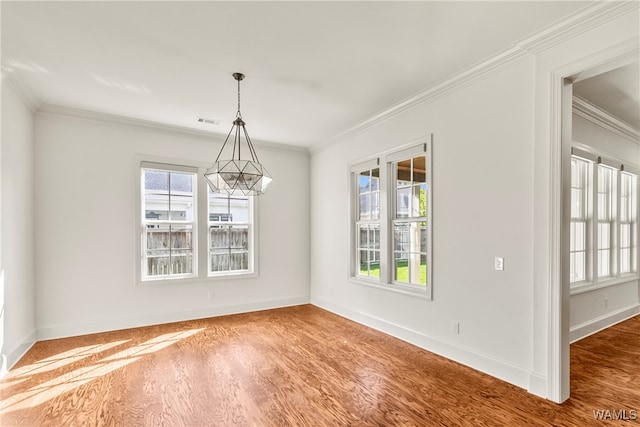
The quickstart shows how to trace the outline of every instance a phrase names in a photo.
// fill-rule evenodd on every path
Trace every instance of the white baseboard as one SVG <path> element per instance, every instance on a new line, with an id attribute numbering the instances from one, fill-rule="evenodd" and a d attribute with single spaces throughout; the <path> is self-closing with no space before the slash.
<path id="1" fill-rule="evenodd" d="M 611 312 L 575 326 L 570 329 L 570 342 L 573 343 L 586 337 L 637 315 L 640 314 L 640 304 L 636 304 Z"/>
<path id="2" fill-rule="evenodd" d="M 0 379 L 4 377 L 9 370 L 18 362 L 35 343 L 37 334 L 35 329 L 22 339 L 18 345 L 13 349 L 6 354 L 1 354 L 0 367 Z"/>
<path id="3" fill-rule="evenodd" d="M 319 307 L 356 322 L 388 334 L 422 348 L 428 351 L 462 364 L 527 390 L 531 390 L 531 371 L 466 347 L 440 340 L 372 316 L 354 311 L 321 299 L 313 298 L 311 303 Z M 535 382 L 535 394 L 539 393 L 540 384 Z M 546 396 L 546 379 L 544 379 L 544 385 L 542 394 Z"/>
<path id="4" fill-rule="evenodd" d="M 125 317 L 66 324 L 42 327 L 37 330 L 37 340 L 46 340 L 118 330 L 139 327 L 199 319 L 234 314 L 279 308 L 304 304 L 309 304 L 309 296 L 301 296 L 290 298 L 258 301 L 228 306 L 212 307 L 203 309 L 183 311 L 170 313 L 157 313 L 131 317 Z"/>
<path id="5" fill-rule="evenodd" d="M 529 383 L 528 392 L 542 398 L 547 399 L 548 395 L 548 386 L 547 377 L 542 376 L 536 373 L 532 372 L 529 376 Z"/>

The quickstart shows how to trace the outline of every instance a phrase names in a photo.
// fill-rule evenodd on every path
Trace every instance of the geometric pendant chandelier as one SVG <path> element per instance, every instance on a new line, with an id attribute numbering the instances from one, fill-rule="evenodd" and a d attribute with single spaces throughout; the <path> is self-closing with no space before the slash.
<path id="1" fill-rule="evenodd" d="M 249 196 L 261 195 L 265 192 L 273 180 L 271 176 L 260 162 L 246 129 L 240 110 L 240 82 L 245 76 L 241 73 L 233 73 L 233 77 L 238 83 L 238 108 L 233 125 L 213 165 L 206 171 L 204 175 L 213 191 L 231 195 L 238 194 Z M 233 145 L 228 143 L 233 133 Z M 240 141 L 244 136 L 244 144 Z"/>

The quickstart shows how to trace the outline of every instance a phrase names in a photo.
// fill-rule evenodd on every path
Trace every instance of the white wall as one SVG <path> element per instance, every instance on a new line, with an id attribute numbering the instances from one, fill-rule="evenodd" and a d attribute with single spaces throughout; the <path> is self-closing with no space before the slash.
<path id="1" fill-rule="evenodd" d="M 451 95 L 430 101 L 314 152 L 311 161 L 312 205 L 311 302 L 526 388 L 532 353 L 532 286 L 533 176 L 534 72 L 533 59 L 528 59 L 501 72 L 479 80 Z M 357 284 L 348 280 L 348 162 L 417 140 L 425 140 L 433 133 L 433 301 Z M 494 256 L 504 256 L 505 271 L 494 271 Z M 460 335 L 450 333 L 451 320 L 460 321 Z"/>
<path id="2" fill-rule="evenodd" d="M 305 152 L 257 146 L 260 159 L 275 177 L 269 192 L 259 198 L 259 277 L 187 284 L 136 285 L 135 268 L 135 246 L 138 242 L 135 223 L 135 193 L 138 177 L 135 164 L 137 154 L 199 162 L 215 159 L 221 140 L 193 134 L 48 113 L 38 113 L 35 120 L 36 246 L 36 322 L 40 339 L 203 317 L 304 303 L 309 302 L 309 155 Z M 208 290 L 214 290 L 215 299 L 207 299 Z"/>
<path id="3" fill-rule="evenodd" d="M 570 300 L 570 330 L 572 342 L 578 340 L 640 312 L 639 299 L 639 280 L 633 280 L 586 292 L 572 293 Z M 574 113 L 572 121 L 572 136 L 574 141 L 590 147 L 598 153 L 636 165 L 640 159 L 640 145 Z"/>
<path id="4" fill-rule="evenodd" d="M 2 86 L 1 185 L 1 231 L 0 286 L 0 343 L 2 354 L 2 362 L 1 375 L 17 361 L 35 341 L 34 286 L 34 274 L 33 269 L 34 245 L 33 220 L 34 216 L 33 157 L 33 113 L 3 77 Z"/>

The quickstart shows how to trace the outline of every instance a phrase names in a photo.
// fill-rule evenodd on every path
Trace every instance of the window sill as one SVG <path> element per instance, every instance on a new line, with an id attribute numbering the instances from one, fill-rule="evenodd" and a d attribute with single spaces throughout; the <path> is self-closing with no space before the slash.
<path id="1" fill-rule="evenodd" d="M 427 300 L 432 300 L 429 296 L 426 288 L 421 288 L 393 283 L 383 283 L 358 277 L 350 276 L 349 282 L 364 286 L 383 290 Z"/>
<path id="2" fill-rule="evenodd" d="M 603 281 L 595 282 L 588 282 L 577 284 L 571 287 L 570 292 L 571 296 L 604 288 L 618 285 L 623 284 L 628 282 L 637 281 L 640 277 L 636 274 L 627 275 L 615 278 L 607 279 Z"/>
<path id="3" fill-rule="evenodd" d="M 199 277 L 199 276 L 179 278 L 172 278 L 156 279 L 144 280 L 138 279 L 137 284 L 139 286 L 172 285 L 186 285 L 202 283 L 212 283 L 226 280 L 249 279 L 253 279 L 258 277 L 258 272 L 244 272 L 242 273 L 231 273 L 224 275 L 220 275 Z"/>

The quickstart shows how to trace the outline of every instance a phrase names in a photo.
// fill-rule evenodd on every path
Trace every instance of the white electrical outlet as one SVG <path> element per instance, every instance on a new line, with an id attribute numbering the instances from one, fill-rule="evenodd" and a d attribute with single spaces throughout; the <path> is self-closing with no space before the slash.
<path id="1" fill-rule="evenodd" d="M 451 321 L 451 333 L 455 334 L 459 334 L 459 321 Z"/>
<path id="2" fill-rule="evenodd" d="M 606 296 L 604 299 L 604 306 L 605 308 L 608 307 L 608 299 Z"/>
<path id="3" fill-rule="evenodd" d="M 213 290 L 209 290 L 207 296 L 208 294 L 208 299 L 214 299 L 214 292 Z"/>
<path id="4" fill-rule="evenodd" d="M 504 270 L 504 258 L 502 257 L 495 257 L 494 262 L 494 264 L 495 270 L 502 271 Z"/>

